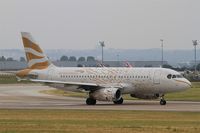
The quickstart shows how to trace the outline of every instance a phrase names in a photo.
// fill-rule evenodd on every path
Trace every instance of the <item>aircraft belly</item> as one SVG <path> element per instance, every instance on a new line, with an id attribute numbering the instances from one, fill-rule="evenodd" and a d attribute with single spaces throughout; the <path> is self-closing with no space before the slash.
<path id="1" fill-rule="evenodd" d="M 54 88 L 63 90 L 68 91 L 79 92 L 82 90 L 78 89 L 80 87 L 75 85 L 71 85 L 57 84 L 49 84 L 51 85 L 47 85 Z"/>
<path id="2" fill-rule="evenodd" d="M 135 92 L 135 88 L 133 86 L 131 87 L 124 87 L 122 90 L 122 94 L 130 94 L 134 92 Z"/>
<path id="3" fill-rule="evenodd" d="M 144 84 L 139 84 L 135 85 L 135 89 L 134 93 L 156 93 L 157 91 L 156 87 L 152 86 L 151 84 L 147 84 L 143 83 Z"/>

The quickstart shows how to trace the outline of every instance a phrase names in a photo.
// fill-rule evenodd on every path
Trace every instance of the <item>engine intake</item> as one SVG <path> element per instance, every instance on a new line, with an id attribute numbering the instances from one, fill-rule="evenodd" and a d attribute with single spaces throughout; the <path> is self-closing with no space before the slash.
<path id="1" fill-rule="evenodd" d="M 97 90 L 93 92 L 92 92 L 89 94 L 91 98 L 101 101 L 116 101 L 120 99 L 121 97 L 121 90 L 120 92 L 119 88 L 103 88 L 98 90 Z"/>

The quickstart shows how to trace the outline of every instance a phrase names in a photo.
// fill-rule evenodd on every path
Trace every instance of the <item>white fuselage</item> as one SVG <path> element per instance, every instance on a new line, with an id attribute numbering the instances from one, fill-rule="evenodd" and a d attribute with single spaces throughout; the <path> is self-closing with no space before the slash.
<path id="1" fill-rule="evenodd" d="M 86 101 L 87 105 L 96 105 L 96 100 L 101 101 L 112 101 L 116 104 L 122 104 L 123 102 L 122 94 L 129 94 L 133 97 L 145 99 L 153 99 L 161 97 L 160 104 L 165 106 L 166 102 L 162 96 L 167 93 L 185 90 L 191 87 L 191 83 L 186 79 L 182 77 L 180 73 L 169 69 L 159 68 L 131 68 L 133 67 L 125 68 L 108 68 L 104 67 L 98 68 L 85 68 L 87 67 L 79 68 L 61 68 L 55 67 L 44 53 L 37 43 L 32 37 L 30 33 L 26 32 L 22 32 L 22 39 L 28 65 L 28 68 L 23 70 L 19 71 L 16 75 L 19 80 L 29 80 L 35 82 L 47 83 L 47 85 L 66 90 L 75 91 L 85 91 L 89 92 L 89 96 Z"/>
<path id="2" fill-rule="evenodd" d="M 191 83 L 186 79 L 181 76 L 180 73 L 170 69 L 160 68 L 108 68 L 104 67 L 100 68 L 85 68 L 87 67 L 79 68 L 66 68 L 52 67 L 47 68 L 49 69 L 41 70 L 33 70 L 32 73 L 37 74 L 39 79 L 43 80 L 62 81 L 70 82 L 74 83 L 78 82 L 79 83 L 93 83 L 98 85 L 102 87 L 112 87 L 121 88 L 121 92 L 124 94 L 164 94 L 172 92 L 181 91 L 185 90 L 191 87 Z M 72 91 L 80 91 L 78 87 L 76 85 L 66 86 L 61 86 L 57 85 L 56 88 L 61 88 Z M 171 74 L 171 78 L 166 77 Z"/>

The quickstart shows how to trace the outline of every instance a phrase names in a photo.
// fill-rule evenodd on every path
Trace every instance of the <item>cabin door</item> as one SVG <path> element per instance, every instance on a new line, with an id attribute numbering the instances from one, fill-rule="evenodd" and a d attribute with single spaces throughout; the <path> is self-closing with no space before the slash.
<path id="1" fill-rule="evenodd" d="M 161 72 L 158 70 L 157 69 L 154 73 L 153 83 L 156 84 L 160 84 L 160 82 Z"/>
<path id="2" fill-rule="evenodd" d="M 48 72 L 48 78 L 49 80 L 53 80 L 55 76 L 54 73 L 55 73 L 53 69 L 50 69 Z"/>

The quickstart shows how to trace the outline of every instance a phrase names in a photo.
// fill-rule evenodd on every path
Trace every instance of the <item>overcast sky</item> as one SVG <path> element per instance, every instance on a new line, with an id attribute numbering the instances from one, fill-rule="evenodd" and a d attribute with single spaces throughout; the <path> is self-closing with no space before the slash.
<path id="1" fill-rule="evenodd" d="M 45 49 L 91 49 L 96 48 L 99 40 L 104 40 L 107 48 L 139 49 L 160 48 L 161 43 L 159 39 L 164 39 L 165 48 L 170 49 L 193 49 L 192 40 L 195 39 L 200 40 L 200 0 L 0 0 L 0 49 L 9 49 L 13 48 L 22 49 L 22 45 L 20 33 L 22 31 L 27 31 L 32 33 L 36 41 Z"/>

